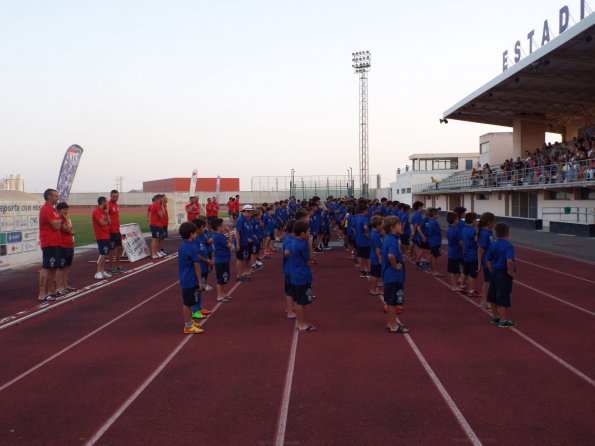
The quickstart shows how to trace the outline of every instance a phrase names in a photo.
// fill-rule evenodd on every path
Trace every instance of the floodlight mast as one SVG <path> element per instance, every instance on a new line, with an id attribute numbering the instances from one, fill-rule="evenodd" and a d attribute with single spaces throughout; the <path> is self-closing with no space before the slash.
<path id="1" fill-rule="evenodd" d="M 365 198 L 369 198 L 369 158 L 368 135 L 368 81 L 367 74 L 371 67 L 371 55 L 369 51 L 352 52 L 352 66 L 356 74 L 359 74 L 359 156 L 360 178 L 360 195 Z"/>

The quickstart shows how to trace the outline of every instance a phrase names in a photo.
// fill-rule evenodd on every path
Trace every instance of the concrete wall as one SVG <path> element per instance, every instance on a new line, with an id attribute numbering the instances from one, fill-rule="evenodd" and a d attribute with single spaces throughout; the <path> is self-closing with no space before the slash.
<path id="1" fill-rule="evenodd" d="M 479 139 L 480 147 L 482 143 L 489 142 L 490 148 L 489 153 L 479 154 L 479 162 L 482 166 L 487 163 L 491 166 L 497 166 L 513 156 L 513 132 L 493 132 L 487 134 L 481 135 Z"/>
<path id="2" fill-rule="evenodd" d="M 528 121 L 518 118 L 513 121 L 513 135 L 512 156 L 514 160 L 519 156 L 523 156 L 526 151 L 533 152 L 538 148 L 542 147 L 545 141 L 545 136 L 547 124 L 540 122 Z"/>

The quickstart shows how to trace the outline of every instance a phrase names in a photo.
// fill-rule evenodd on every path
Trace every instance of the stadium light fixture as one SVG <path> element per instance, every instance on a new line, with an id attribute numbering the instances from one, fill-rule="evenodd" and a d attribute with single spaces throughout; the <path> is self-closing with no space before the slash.
<path id="1" fill-rule="evenodd" d="M 448 119 L 444 118 L 443 120 L 441 117 L 440 122 L 440 124 L 448 124 Z"/>

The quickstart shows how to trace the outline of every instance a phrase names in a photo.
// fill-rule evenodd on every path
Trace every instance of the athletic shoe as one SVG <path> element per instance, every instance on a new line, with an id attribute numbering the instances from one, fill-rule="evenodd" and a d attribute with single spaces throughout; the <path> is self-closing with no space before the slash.
<path id="1" fill-rule="evenodd" d="M 102 274 L 104 278 L 110 278 L 111 276 L 111 274 L 105 271 L 103 271 Z"/>
<path id="2" fill-rule="evenodd" d="M 512 328 L 517 326 L 518 325 L 514 322 L 510 320 L 502 320 L 498 323 L 498 327 L 501 328 Z"/>
<path id="3" fill-rule="evenodd" d="M 163 257 L 167 255 L 162 252 L 163 251 L 158 251 L 157 254 L 159 257 Z"/>
<path id="4" fill-rule="evenodd" d="M 99 272 L 94 275 L 94 277 L 95 279 L 102 280 L 104 279 L 104 277 L 102 273 Z"/>
<path id="5" fill-rule="evenodd" d="M 198 326 L 199 325 L 194 324 L 189 328 L 188 329 L 185 325 L 184 328 L 183 333 L 186 334 L 200 334 L 204 332 L 205 331 Z"/>
<path id="6" fill-rule="evenodd" d="M 207 291 L 208 292 L 214 290 L 212 289 L 214 288 L 209 285 L 205 285 L 205 291 Z"/>
<path id="7" fill-rule="evenodd" d="M 315 248 L 314 247 L 314 252 L 320 253 L 324 252 L 324 249 L 319 248 L 319 247 Z"/>
<path id="8" fill-rule="evenodd" d="M 366 278 L 367 276 L 368 275 L 364 272 L 362 272 L 359 277 L 362 278 Z"/>
<path id="9" fill-rule="evenodd" d="M 202 315 L 204 316 L 208 316 L 213 311 L 205 309 L 200 309 L 202 310 L 199 310 Z"/>
<path id="10" fill-rule="evenodd" d="M 158 255 L 154 255 L 150 257 L 153 259 L 157 259 L 161 257 Z"/>
<path id="11" fill-rule="evenodd" d="M 64 296 L 68 293 L 67 291 L 63 291 L 59 290 L 52 296 L 59 298 Z"/>
<path id="12" fill-rule="evenodd" d="M 169 251 L 163 250 L 161 250 L 160 253 L 164 256 L 169 255 Z"/>
<path id="13" fill-rule="evenodd" d="M 231 301 L 232 300 L 227 297 L 227 296 L 223 296 L 225 297 L 215 299 L 218 300 L 216 301 L 222 303 L 226 303 Z"/>
<path id="14" fill-rule="evenodd" d="M 121 272 L 119 268 L 113 268 L 110 270 L 110 274 L 115 275 L 120 274 Z"/>
<path id="15" fill-rule="evenodd" d="M 490 323 L 494 325 L 499 325 L 500 319 L 498 318 L 491 318 Z"/>
<path id="16" fill-rule="evenodd" d="M 324 249 L 325 250 L 330 250 L 333 248 L 329 246 L 325 246 Z"/>
<path id="17" fill-rule="evenodd" d="M 256 262 L 255 264 L 250 267 L 254 270 L 259 270 L 263 268 L 263 264 L 260 262 Z"/>
<path id="18" fill-rule="evenodd" d="M 205 317 L 201 312 L 200 310 L 192 313 L 192 318 L 195 319 L 201 319 Z"/>

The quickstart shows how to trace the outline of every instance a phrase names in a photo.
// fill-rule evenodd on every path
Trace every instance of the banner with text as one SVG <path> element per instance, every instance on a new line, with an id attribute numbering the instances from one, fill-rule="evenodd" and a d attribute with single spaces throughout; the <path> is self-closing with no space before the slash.
<path id="1" fill-rule="evenodd" d="M 120 231 L 122 235 L 122 243 L 126 254 L 130 262 L 134 262 L 142 259 L 150 255 L 150 251 L 142 234 L 139 225 L 135 223 L 125 224 L 120 226 Z"/>
<path id="2" fill-rule="evenodd" d="M 58 202 L 67 202 L 81 157 L 84 149 L 77 145 L 71 145 L 67 150 L 65 154 L 59 174 L 57 186 L 58 196 L 59 194 Z"/>

